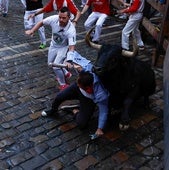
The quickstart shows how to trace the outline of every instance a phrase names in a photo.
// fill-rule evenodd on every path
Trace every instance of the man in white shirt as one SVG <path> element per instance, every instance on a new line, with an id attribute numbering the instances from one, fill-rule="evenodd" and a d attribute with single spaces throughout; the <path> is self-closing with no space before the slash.
<path id="1" fill-rule="evenodd" d="M 63 7 L 59 12 L 59 15 L 55 15 L 48 17 L 44 19 L 40 22 L 35 25 L 31 30 L 27 30 L 25 33 L 28 35 L 33 35 L 35 31 L 37 31 L 39 28 L 40 27 L 44 25 L 48 25 L 51 26 L 52 30 L 52 38 L 48 53 L 48 63 L 50 66 L 50 63 L 58 64 L 62 64 L 66 58 L 68 52 L 74 51 L 76 42 L 76 31 L 75 27 L 71 21 L 70 20 L 70 13 L 67 7 Z M 68 77 L 71 75 L 70 74 L 66 69 L 62 69 L 57 67 L 53 67 L 56 77 L 56 79 L 60 85 L 58 89 L 62 90 L 69 86 L 68 85 L 66 82 L 66 77 Z"/>

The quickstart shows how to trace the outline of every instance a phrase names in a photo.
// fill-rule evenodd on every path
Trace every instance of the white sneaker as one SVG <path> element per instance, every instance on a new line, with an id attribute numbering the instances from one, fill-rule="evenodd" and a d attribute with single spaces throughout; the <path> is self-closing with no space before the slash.
<path id="1" fill-rule="evenodd" d="M 126 15 L 123 15 L 119 16 L 119 19 L 127 19 L 127 16 Z"/>
<path id="2" fill-rule="evenodd" d="M 44 118 L 45 117 L 47 116 L 47 113 L 44 111 L 42 111 L 41 114 Z"/>
<path id="3" fill-rule="evenodd" d="M 47 110 L 49 111 L 42 111 L 41 114 L 44 118 L 45 117 L 55 114 L 55 112 L 51 110 Z"/>

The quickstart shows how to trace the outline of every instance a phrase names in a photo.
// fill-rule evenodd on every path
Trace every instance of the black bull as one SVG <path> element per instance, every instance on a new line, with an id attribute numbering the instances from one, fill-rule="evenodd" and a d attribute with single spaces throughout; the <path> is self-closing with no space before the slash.
<path id="1" fill-rule="evenodd" d="M 155 80 L 155 76 L 154 72 L 148 64 L 133 57 L 132 58 L 122 56 L 122 51 L 120 47 L 116 45 L 102 45 L 102 46 L 98 53 L 98 56 L 94 64 L 93 70 L 100 78 L 105 88 L 109 90 L 110 94 L 110 101 L 113 107 L 123 106 L 123 110 L 121 114 L 121 120 L 119 125 L 121 129 L 127 129 L 129 125 L 129 115 L 132 106 L 136 99 L 140 97 L 144 97 L 144 103 L 147 108 L 149 105 L 149 96 L 155 92 L 156 85 Z"/>

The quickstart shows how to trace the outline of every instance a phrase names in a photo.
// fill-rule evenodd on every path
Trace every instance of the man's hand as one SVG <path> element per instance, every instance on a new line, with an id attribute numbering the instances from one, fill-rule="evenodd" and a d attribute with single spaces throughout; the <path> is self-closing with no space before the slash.
<path id="1" fill-rule="evenodd" d="M 73 64 L 69 62 L 64 62 L 64 63 L 67 67 L 68 69 L 72 69 L 73 68 Z"/>
<path id="2" fill-rule="evenodd" d="M 29 35 L 33 36 L 34 34 L 35 33 L 31 30 L 29 30 L 25 31 L 26 36 L 27 35 Z"/>
<path id="3" fill-rule="evenodd" d="M 30 18 L 34 18 L 35 16 L 35 12 L 34 14 L 30 14 L 28 17 L 28 21 Z"/>
<path id="4" fill-rule="evenodd" d="M 117 13 L 120 14 L 124 13 L 125 9 L 120 9 L 122 10 L 117 10 Z"/>
<path id="5" fill-rule="evenodd" d="M 74 19 L 72 22 L 75 27 L 76 27 L 77 23 L 76 19 L 75 21 Z"/>
<path id="6" fill-rule="evenodd" d="M 95 133 L 97 136 L 100 136 L 104 134 L 105 133 L 101 130 L 103 129 L 98 128 Z"/>

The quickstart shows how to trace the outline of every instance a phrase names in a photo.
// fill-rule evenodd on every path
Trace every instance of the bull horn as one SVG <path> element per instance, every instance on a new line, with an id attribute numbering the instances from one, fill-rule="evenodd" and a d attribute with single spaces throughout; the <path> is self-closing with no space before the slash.
<path id="1" fill-rule="evenodd" d="M 93 30 L 96 28 L 94 27 L 92 28 L 86 33 L 85 40 L 87 44 L 91 47 L 96 48 L 94 49 L 99 49 L 103 46 L 102 45 L 98 44 L 92 42 L 90 36 L 91 38 L 90 34 L 94 31 Z"/>
<path id="2" fill-rule="evenodd" d="M 138 48 L 135 38 L 133 41 L 133 51 L 122 50 L 122 55 L 126 57 L 133 57 L 137 54 L 138 50 Z"/>

